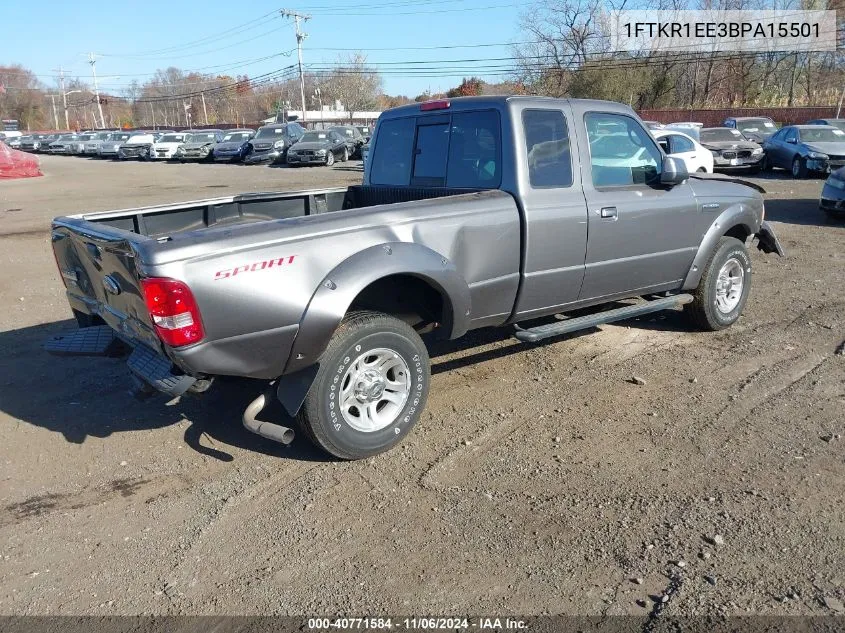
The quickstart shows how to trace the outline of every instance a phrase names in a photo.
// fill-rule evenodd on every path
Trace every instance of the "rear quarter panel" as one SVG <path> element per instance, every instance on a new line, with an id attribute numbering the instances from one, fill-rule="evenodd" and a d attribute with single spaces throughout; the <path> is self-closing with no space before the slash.
<path id="1" fill-rule="evenodd" d="M 207 341 L 191 348 L 172 353 L 183 368 L 196 372 L 272 378 L 282 374 L 300 322 L 312 297 L 333 269 L 358 252 L 377 245 L 400 242 L 423 245 L 450 261 L 470 287 L 472 326 L 502 324 L 510 314 L 519 281 L 520 234 L 519 216 L 513 197 L 498 191 L 380 206 L 240 226 L 212 228 L 192 234 L 174 235 L 171 241 L 160 243 L 152 240 L 140 246 L 140 269 L 144 275 L 169 277 L 186 281 L 199 304 Z M 341 318 L 348 305 L 337 305 Z M 318 341 L 309 346 L 318 348 L 328 341 Z M 361 277 L 372 277 L 372 271 L 362 271 Z"/>

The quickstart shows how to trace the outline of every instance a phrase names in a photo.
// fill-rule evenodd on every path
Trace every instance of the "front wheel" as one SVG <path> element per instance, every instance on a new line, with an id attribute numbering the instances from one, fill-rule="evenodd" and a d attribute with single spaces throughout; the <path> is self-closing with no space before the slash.
<path id="1" fill-rule="evenodd" d="M 348 460 L 369 457 L 390 449 L 403 440 L 417 422 L 425 405 L 430 386 L 430 367 L 428 353 L 418 334 L 406 323 L 387 314 L 369 311 L 357 311 L 346 315 L 320 359 L 318 372 L 298 415 L 299 424 L 313 443 L 335 457 Z"/>
<path id="2" fill-rule="evenodd" d="M 335 160 L 335 159 L 334 155 L 332 151 L 329 151 L 326 161 L 326 166 L 330 167 L 334 164 Z"/>
<path id="3" fill-rule="evenodd" d="M 793 178 L 799 179 L 806 178 L 808 172 L 807 168 L 806 163 L 801 157 L 796 156 L 793 161 L 791 170 Z"/>
<path id="4" fill-rule="evenodd" d="M 720 330 L 728 327 L 738 320 L 747 300 L 751 285 L 751 260 L 743 242 L 735 238 L 726 236 L 721 238 L 705 266 L 700 282 L 693 294 L 694 300 L 685 306 L 685 311 L 694 323 L 702 329 L 713 331 Z"/>
<path id="5" fill-rule="evenodd" d="M 349 152 L 348 148 L 344 147 L 343 153 L 341 158 L 341 162 L 347 162 L 349 159 Z"/>

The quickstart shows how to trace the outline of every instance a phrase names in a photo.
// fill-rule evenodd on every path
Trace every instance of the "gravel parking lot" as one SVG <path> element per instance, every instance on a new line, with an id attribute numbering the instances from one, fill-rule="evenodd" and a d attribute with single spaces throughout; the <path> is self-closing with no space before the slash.
<path id="1" fill-rule="evenodd" d="M 0 445 L 3 481 L 0 501 L 0 614 L 435 614 L 477 613 L 646 615 L 673 580 L 679 586 L 666 605 L 666 614 L 794 615 L 845 612 L 845 354 L 845 221 L 830 221 L 816 208 L 822 180 L 793 181 L 783 172 L 754 180 L 767 188 L 767 213 L 789 255 L 784 259 L 754 251 L 754 285 L 744 316 L 733 328 L 716 334 L 693 331 L 677 312 L 660 313 L 538 346 L 519 345 L 506 330 L 482 331 L 432 350 L 433 381 L 427 411 L 406 444 L 388 454 L 356 463 L 330 462 L 300 438 L 288 449 L 243 430 L 240 411 L 256 395 L 256 383 L 221 380 L 203 397 L 137 402 L 128 393 L 128 373 L 121 360 L 48 357 L 39 347 L 45 338 L 73 325 L 48 243 L 50 219 L 59 214 L 140 206 L 248 191 L 288 190 L 351 184 L 361 180 L 360 162 L 299 169 L 219 165 L 124 163 L 44 155 L 44 177 L 0 183 L 0 355 Z"/>

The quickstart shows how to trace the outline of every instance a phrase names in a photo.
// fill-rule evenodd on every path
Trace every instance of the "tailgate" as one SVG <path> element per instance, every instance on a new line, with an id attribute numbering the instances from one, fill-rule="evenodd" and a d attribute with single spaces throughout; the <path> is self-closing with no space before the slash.
<path id="1" fill-rule="evenodd" d="M 160 342 L 151 324 L 149 313 L 144 301 L 139 279 L 132 239 L 144 240 L 149 238 L 133 235 L 129 238 L 125 232 L 93 226 L 83 220 L 54 222 L 52 230 L 52 244 L 57 264 L 67 288 L 68 297 L 72 307 L 86 314 L 96 315 L 124 338 L 143 343 L 154 349 L 160 349 Z"/>

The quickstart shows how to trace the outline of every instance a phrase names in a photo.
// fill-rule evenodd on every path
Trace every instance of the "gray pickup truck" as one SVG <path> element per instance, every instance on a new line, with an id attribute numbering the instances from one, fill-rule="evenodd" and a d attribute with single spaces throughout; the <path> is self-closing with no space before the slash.
<path id="1" fill-rule="evenodd" d="M 79 328 L 45 342 L 48 352 L 67 355 L 124 355 L 141 393 L 160 391 L 172 396 L 208 390 L 217 375 L 265 379 L 270 385 L 244 410 L 243 423 L 250 430 L 285 444 L 293 439 L 292 429 L 257 418 L 270 397 L 276 397 L 313 443 L 340 459 L 363 458 L 393 447 L 413 428 L 425 405 L 430 385 L 429 358 L 421 334 L 455 339 L 478 327 L 511 326 L 518 340 L 531 343 L 601 324 L 680 306 L 702 329 L 719 330 L 738 320 L 751 288 L 751 260 L 746 248 L 755 237 L 762 252 L 784 254 L 768 224 L 760 192 L 731 178 L 686 173 L 683 163 L 666 156 L 631 109 L 611 102 L 522 97 L 460 98 L 409 105 L 384 112 L 376 126 L 362 186 L 282 193 L 254 193 L 174 205 L 58 217 L 52 225 L 52 247 Z"/>

